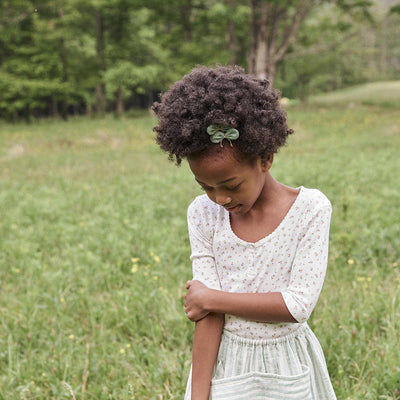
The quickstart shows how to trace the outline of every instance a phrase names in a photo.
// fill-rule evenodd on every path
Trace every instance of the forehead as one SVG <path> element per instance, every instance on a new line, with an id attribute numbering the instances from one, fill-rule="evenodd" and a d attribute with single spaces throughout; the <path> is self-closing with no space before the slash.
<path id="1" fill-rule="evenodd" d="M 210 185 L 216 185 L 221 184 L 227 180 L 233 181 L 242 177 L 252 169 L 248 163 L 239 161 L 234 157 L 233 151 L 225 150 L 227 151 L 215 152 L 204 155 L 192 155 L 188 157 L 189 166 L 197 181 Z"/>

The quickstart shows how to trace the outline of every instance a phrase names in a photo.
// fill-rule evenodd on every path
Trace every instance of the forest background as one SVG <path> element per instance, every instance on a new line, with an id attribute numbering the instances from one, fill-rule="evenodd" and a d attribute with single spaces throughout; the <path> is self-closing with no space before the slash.
<path id="1" fill-rule="evenodd" d="M 364 0 L 297 0 L 277 1 L 249 0 L 146 0 L 36 0 L 1 0 L 0 5 L 0 115 L 3 119 L 14 120 L 45 116 L 61 116 L 66 120 L 70 115 L 115 112 L 118 116 L 130 109 L 149 106 L 163 90 L 197 64 L 239 64 L 259 77 L 269 77 L 282 92 L 284 97 L 306 99 L 310 93 L 326 92 L 370 81 L 398 79 L 400 69 L 400 52 L 399 39 L 400 15 L 398 2 L 391 0 L 368 1 Z"/>

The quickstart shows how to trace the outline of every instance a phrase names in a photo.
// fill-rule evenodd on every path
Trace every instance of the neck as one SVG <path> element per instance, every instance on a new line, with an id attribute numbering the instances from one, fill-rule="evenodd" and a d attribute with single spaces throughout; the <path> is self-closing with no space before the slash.
<path id="1" fill-rule="evenodd" d="M 268 170 L 265 176 L 265 182 L 263 188 L 257 201 L 252 209 L 250 213 L 256 216 L 262 213 L 277 201 L 279 201 L 280 196 L 281 197 L 284 190 L 285 186 L 280 183 L 273 178 Z"/>

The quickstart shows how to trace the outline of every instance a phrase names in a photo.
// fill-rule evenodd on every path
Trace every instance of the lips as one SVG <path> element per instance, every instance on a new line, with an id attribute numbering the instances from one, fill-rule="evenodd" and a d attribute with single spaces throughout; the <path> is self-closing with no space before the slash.
<path id="1" fill-rule="evenodd" d="M 238 206 L 230 207 L 225 207 L 225 209 L 229 212 L 235 212 L 239 210 L 240 209 L 240 205 L 236 205 Z"/>

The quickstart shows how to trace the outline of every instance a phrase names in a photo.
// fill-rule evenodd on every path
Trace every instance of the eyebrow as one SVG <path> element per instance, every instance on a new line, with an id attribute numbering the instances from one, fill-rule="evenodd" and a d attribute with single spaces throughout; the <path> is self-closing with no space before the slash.
<path id="1" fill-rule="evenodd" d="M 236 179 L 236 177 L 232 177 L 232 178 L 227 179 L 223 181 L 221 181 L 217 183 L 218 185 L 226 183 Z M 200 181 L 196 178 L 195 179 L 199 184 L 208 185 L 206 184 L 205 183 Z"/>

